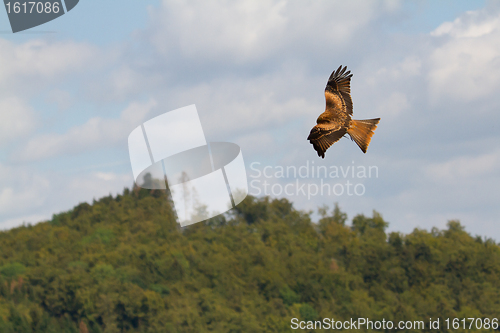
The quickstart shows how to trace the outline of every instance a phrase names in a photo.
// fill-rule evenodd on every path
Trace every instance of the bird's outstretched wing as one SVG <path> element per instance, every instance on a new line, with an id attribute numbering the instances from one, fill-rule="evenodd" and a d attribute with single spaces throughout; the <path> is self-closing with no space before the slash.
<path id="1" fill-rule="evenodd" d="M 316 125 L 311 131 L 308 139 L 315 149 L 320 157 L 324 158 L 326 150 L 332 145 L 345 135 L 347 131 L 346 128 L 340 128 L 340 127 L 327 130 L 321 128 L 320 125 Z"/>
<path id="2" fill-rule="evenodd" d="M 326 109 L 317 119 L 317 125 L 313 127 L 309 135 L 308 139 L 320 157 L 324 158 L 326 150 L 346 134 L 350 124 L 353 106 L 350 94 L 350 82 L 352 75 L 350 71 L 347 71 L 347 67 L 340 67 L 331 74 L 328 81 L 325 89 Z"/>
<path id="3" fill-rule="evenodd" d="M 325 90 L 325 97 L 328 111 L 329 107 L 338 109 L 342 110 L 345 109 L 348 114 L 352 115 L 353 106 L 351 97 L 350 92 L 350 82 L 352 75 L 350 71 L 347 71 L 347 66 L 343 67 L 343 69 L 341 64 L 337 70 L 332 73 L 327 83 Z M 339 93 L 342 98 L 338 98 Z M 342 106 L 337 104 L 342 103 Z"/>

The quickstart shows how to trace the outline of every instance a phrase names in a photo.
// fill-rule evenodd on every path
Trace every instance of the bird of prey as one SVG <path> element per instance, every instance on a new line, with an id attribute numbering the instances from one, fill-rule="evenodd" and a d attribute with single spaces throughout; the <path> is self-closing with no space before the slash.
<path id="1" fill-rule="evenodd" d="M 364 120 L 355 120 L 351 118 L 353 110 L 352 100 L 350 94 L 350 82 L 352 75 L 347 69 L 341 65 L 337 70 L 332 73 L 328 81 L 325 89 L 326 109 L 317 119 L 317 124 L 312 129 L 307 139 L 309 140 L 320 157 L 324 158 L 326 150 L 346 134 L 348 134 L 356 143 L 365 154 L 367 149 L 380 118 Z"/>

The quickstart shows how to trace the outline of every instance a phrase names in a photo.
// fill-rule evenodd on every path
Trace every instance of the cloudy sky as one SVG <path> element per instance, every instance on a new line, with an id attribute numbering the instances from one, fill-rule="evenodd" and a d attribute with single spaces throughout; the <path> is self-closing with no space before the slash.
<path id="1" fill-rule="evenodd" d="M 6 11 L 0 8 L 0 228 L 7 229 L 24 223 L 38 223 L 81 202 L 120 192 L 134 183 L 126 144 L 129 133 L 141 123 L 165 112 L 195 103 L 208 141 L 229 141 L 240 145 L 248 172 L 251 194 L 265 193 L 264 181 L 275 184 L 274 193 L 292 200 L 297 208 L 315 211 L 319 205 L 338 203 L 351 219 L 355 214 L 379 211 L 390 224 L 390 230 L 410 232 L 415 228 L 444 228 L 449 219 L 459 219 L 469 232 L 500 240 L 498 192 L 500 185 L 500 10 L 499 2 L 458 0 L 405 2 L 399 1 L 217 1 L 165 1 L 153 0 L 108 2 L 85 0 L 63 17 L 25 32 L 11 34 Z M 351 83 L 355 119 L 382 117 L 366 155 L 349 139 L 343 139 L 329 149 L 324 160 L 319 158 L 306 138 L 318 115 L 324 110 L 324 86 L 331 72 L 340 65 L 347 65 L 354 75 Z M 364 178 L 349 172 L 338 177 L 279 177 L 279 169 L 324 166 L 344 171 L 375 167 L 379 174 Z M 313 185 L 345 186 L 347 181 L 358 186 L 358 194 L 315 194 Z M 305 194 L 295 188 L 303 183 L 313 190 Z M 290 183 L 288 194 L 279 192 Z"/>

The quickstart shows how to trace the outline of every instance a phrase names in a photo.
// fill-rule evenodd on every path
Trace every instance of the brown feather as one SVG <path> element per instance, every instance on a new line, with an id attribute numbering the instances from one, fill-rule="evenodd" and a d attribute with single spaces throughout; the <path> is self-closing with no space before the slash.
<path id="1" fill-rule="evenodd" d="M 380 117 L 375 119 L 363 120 L 352 120 L 347 132 L 350 136 L 356 143 L 365 154 L 371 141 L 371 138 L 373 135 L 378 123 L 379 123 Z"/>
<path id="2" fill-rule="evenodd" d="M 341 65 L 337 70 L 332 73 L 327 83 L 325 90 L 325 97 L 327 91 L 336 94 L 340 95 L 343 101 L 343 105 L 348 110 L 346 110 L 348 114 L 352 115 L 353 106 L 352 99 L 350 95 L 350 82 L 352 75 L 349 70 L 346 73 L 347 67 L 345 66 L 341 71 Z"/>

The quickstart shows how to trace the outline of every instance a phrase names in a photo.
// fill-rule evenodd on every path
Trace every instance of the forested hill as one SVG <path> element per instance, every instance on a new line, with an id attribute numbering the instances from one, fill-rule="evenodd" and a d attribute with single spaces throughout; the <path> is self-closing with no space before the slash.
<path id="1" fill-rule="evenodd" d="M 0 233 L 0 332 L 287 332 L 291 331 L 291 319 L 310 320 L 329 318 L 340 320 L 362 317 L 374 320 L 421 320 L 427 323 L 430 318 L 498 317 L 500 313 L 500 248 L 492 241 L 470 236 L 457 222 L 449 222 L 447 230 L 415 230 L 412 234 L 384 233 L 388 223 L 375 211 L 373 217 L 357 216 L 348 223 L 346 215 L 336 207 L 330 212 L 324 209 L 319 224 L 312 223 L 308 214 L 295 210 L 287 200 L 257 199 L 249 196 L 231 215 L 216 218 L 181 229 L 176 224 L 171 204 L 161 192 L 135 189 L 114 197 L 105 197 L 91 205 L 84 203 L 67 212 L 53 216 L 51 221 Z"/>

